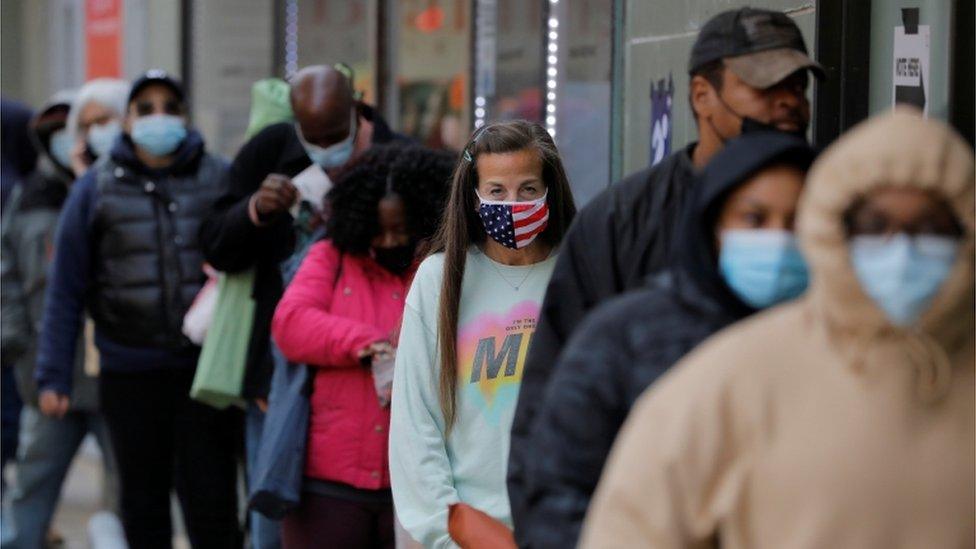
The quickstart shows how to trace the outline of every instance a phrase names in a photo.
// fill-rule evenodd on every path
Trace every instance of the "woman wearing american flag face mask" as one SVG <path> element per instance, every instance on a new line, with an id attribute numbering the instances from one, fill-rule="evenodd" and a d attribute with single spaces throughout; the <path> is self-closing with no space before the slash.
<path id="1" fill-rule="evenodd" d="M 432 244 L 433 253 L 420 265 L 406 302 L 394 374 L 390 450 L 392 489 L 398 517 L 411 536 L 426 547 L 463 546 L 514 547 L 506 481 L 510 429 L 518 395 L 524 361 L 560 243 L 576 211 L 571 192 L 556 146 L 544 128 L 531 122 L 517 121 L 488 125 L 475 132 L 460 157 L 440 229 Z"/>

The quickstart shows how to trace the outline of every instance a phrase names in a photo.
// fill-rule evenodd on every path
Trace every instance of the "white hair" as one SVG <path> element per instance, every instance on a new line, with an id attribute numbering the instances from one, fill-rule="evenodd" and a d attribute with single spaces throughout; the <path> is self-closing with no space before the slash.
<path id="1" fill-rule="evenodd" d="M 130 83 L 123 80 L 107 78 L 99 78 L 87 82 L 80 88 L 71 105 L 67 121 L 67 131 L 76 139 L 80 139 L 78 123 L 81 112 L 89 103 L 95 102 L 107 108 L 117 114 L 120 119 L 124 117 L 126 111 L 128 95 L 131 87 Z"/>

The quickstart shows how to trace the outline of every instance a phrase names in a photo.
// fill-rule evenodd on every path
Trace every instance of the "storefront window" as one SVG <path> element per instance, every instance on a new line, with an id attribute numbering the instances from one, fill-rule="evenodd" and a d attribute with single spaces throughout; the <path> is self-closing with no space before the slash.
<path id="1" fill-rule="evenodd" d="M 549 47 L 551 54 L 556 54 L 558 72 L 557 87 L 549 92 L 556 103 L 556 139 L 578 206 L 584 204 L 610 184 L 610 143 L 613 0 L 564 0 L 554 5 L 552 15 L 558 22 L 558 37 Z"/>
<path id="2" fill-rule="evenodd" d="M 545 13 L 545 2 L 527 2 L 515 0 L 477 0 L 477 34 L 475 44 L 476 72 L 475 95 L 475 124 L 512 119 L 524 119 L 541 122 L 543 117 L 543 72 L 545 68 L 544 45 Z"/>
<path id="3" fill-rule="evenodd" d="M 376 43 L 376 0 L 297 0 L 297 39 L 298 67 L 323 64 L 330 65 L 341 62 L 350 66 L 354 72 L 354 87 L 363 94 L 363 100 L 369 103 L 375 103 Z"/>
<path id="4" fill-rule="evenodd" d="M 493 121 L 523 119 L 542 122 L 543 104 L 544 38 L 545 21 L 544 2 L 526 2 L 522 0 L 497 0 L 497 53 L 494 95 L 487 98 L 489 120 Z"/>
<path id="5" fill-rule="evenodd" d="M 460 149 L 466 141 L 470 122 L 467 93 L 468 72 L 470 64 L 470 2 L 466 0 L 398 0 L 393 3 L 392 47 L 390 52 L 397 57 L 392 61 L 396 99 L 395 128 L 429 147 Z"/>
<path id="6" fill-rule="evenodd" d="M 257 81 L 271 75 L 273 71 L 274 32 L 270 17 L 273 12 L 272 0 L 214 0 L 195 3 L 192 8 L 191 53 L 190 74 L 184 75 L 189 81 L 194 125 L 205 135 L 208 149 L 232 157 L 243 142 L 251 105 L 251 86 Z"/>

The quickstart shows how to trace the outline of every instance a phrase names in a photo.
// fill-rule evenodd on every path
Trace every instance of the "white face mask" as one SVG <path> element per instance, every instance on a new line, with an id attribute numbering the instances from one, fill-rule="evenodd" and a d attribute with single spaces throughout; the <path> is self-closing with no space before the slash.
<path id="1" fill-rule="evenodd" d="M 296 132 L 303 147 L 311 161 L 324 169 L 331 169 L 339 167 L 347 163 L 351 157 L 354 150 L 354 144 L 357 127 L 357 119 L 355 109 L 350 123 L 350 131 L 348 137 L 342 141 L 324 148 L 306 141 L 302 133 L 300 125 L 296 124 Z"/>
<path id="2" fill-rule="evenodd" d="M 114 119 L 102 124 L 98 124 L 90 126 L 86 139 L 88 145 L 97 158 L 107 155 L 110 151 L 115 141 L 122 131 L 122 126 L 118 120 Z"/>
<path id="3" fill-rule="evenodd" d="M 726 283 L 742 301 L 754 308 L 761 309 L 798 297 L 807 287 L 809 275 L 806 263 L 797 245 L 795 235 L 790 231 L 761 229 L 723 230 L 721 237 L 722 242 L 719 257 L 719 269 Z"/>
<path id="4" fill-rule="evenodd" d="M 52 133 L 50 137 L 49 146 L 51 156 L 62 168 L 71 168 L 71 163 L 70 156 L 73 145 L 73 141 L 66 129 L 62 128 Z"/>
<path id="5" fill-rule="evenodd" d="M 154 114 L 137 118 L 132 125 L 131 137 L 134 143 L 154 156 L 165 156 L 174 152 L 184 140 L 188 133 L 185 124 L 185 120 L 179 116 L 164 114 Z"/>
<path id="6" fill-rule="evenodd" d="M 868 235 L 852 237 L 849 246 L 851 262 L 864 290 L 895 326 L 906 327 L 912 326 L 927 309 L 949 275 L 957 257 L 960 241 L 953 237 L 930 235 L 909 236 L 903 232 L 890 237 Z"/>

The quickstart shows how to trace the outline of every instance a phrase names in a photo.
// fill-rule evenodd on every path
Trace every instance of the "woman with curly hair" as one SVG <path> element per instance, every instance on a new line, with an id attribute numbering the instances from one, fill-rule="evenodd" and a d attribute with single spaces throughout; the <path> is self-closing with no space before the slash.
<path id="1" fill-rule="evenodd" d="M 431 255 L 421 264 L 407 300 L 397 357 L 390 446 L 394 496 L 400 522 L 424 547 L 515 547 L 506 482 L 510 430 L 522 377 L 525 357 L 561 241 L 576 211 L 572 195 L 557 149 L 545 128 L 523 120 L 487 125 L 472 136 L 455 171 L 450 199 Z"/>
<path id="2" fill-rule="evenodd" d="M 284 547 L 310 547 L 327 540 L 335 547 L 394 547 L 394 523 L 388 457 L 390 367 L 406 293 L 416 269 L 418 251 L 435 231 L 442 210 L 455 155 L 413 147 L 389 146 L 371 148 L 346 169 L 326 198 L 331 215 L 327 224 L 328 238 L 313 245 L 276 309 L 271 334 L 283 354 L 291 361 L 310 364 L 314 372 L 303 494 L 300 506 L 282 521 L 282 536 Z"/>

